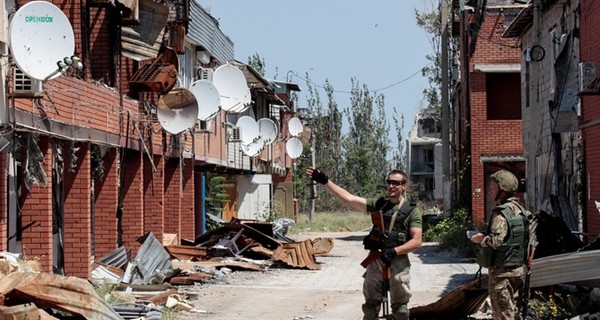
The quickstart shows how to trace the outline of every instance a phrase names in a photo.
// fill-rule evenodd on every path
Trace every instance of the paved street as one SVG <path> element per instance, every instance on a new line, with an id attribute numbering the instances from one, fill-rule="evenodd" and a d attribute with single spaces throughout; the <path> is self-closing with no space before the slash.
<path id="1" fill-rule="evenodd" d="M 261 319 L 265 320 L 300 319 L 357 319 L 361 319 L 360 305 L 363 299 L 361 294 L 363 269 L 359 264 L 366 255 L 366 251 L 362 247 L 363 232 L 346 232 L 342 233 L 306 233 L 292 238 L 296 240 L 311 239 L 322 237 L 334 237 L 334 247 L 328 255 L 317 258 L 317 262 L 321 264 L 322 270 L 272 269 L 266 272 L 239 271 L 228 275 L 225 282 L 214 285 L 202 285 L 194 289 L 195 296 L 191 303 L 203 313 L 181 315 L 180 319 Z M 425 244 L 417 253 L 411 254 L 412 270 L 411 286 L 414 293 L 410 306 L 424 305 L 437 301 L 442 294 L 473 278 L 478 267 L 475 263 L 469 263 L 447 252 L 436 252 L 435 244 Z"/>

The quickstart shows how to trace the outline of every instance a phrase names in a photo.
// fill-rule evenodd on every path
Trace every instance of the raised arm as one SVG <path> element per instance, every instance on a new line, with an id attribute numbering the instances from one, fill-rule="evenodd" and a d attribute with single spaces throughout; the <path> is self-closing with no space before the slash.
<path id="1" fill-rule="evenodd" d="M 323 172 L 318 169 L 313 168 L 309 166 L 306 171 L 307 176 L 311 179 L 319 183 L 324 185 L 330 194 L 331 194 L 340 201 L 358 210 L 365 211 L 367 210 L 367 202 L 365 198 L 354 195 L 349 192 L 343 188 L 337 185 L 326 176 Z"/>

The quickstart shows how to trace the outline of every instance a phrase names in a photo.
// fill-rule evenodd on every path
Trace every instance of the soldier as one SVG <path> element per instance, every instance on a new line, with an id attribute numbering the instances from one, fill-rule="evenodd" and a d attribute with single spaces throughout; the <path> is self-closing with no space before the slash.
<path id="1" fill-rule="evenodd" d="M 510 171 L 500 170 L 491 175 L 490 188 L 490 195 L 497 204 L 490 216 L 487 234 L 477 233 L 470 238 L 472 242 L 480 244 L 480 249 L 484 259 L 477 259 L 481 266 L 489 268 L 488 277 L 489 282 L 488 291 L 492 306 L 492 314 L 494 320 L 504 319 L 509 320 L 521 319 L 518 310 L 519 291 L 523 284 L 524 268 L 528 238 L 528 212 L 514 195 L 518 187 L 518 180 Z"/>
<path id="2" fill-rule="evenodd" d="M 408 257 L 408 253 L 420 248 L 422 243 L 422 217 L 419 208 L 405 200 L 404 194 L 408 187 L 407 175 L 401 170 L 393 170 L 389 172 L 386 180 L 387 188 L 387 197 L 367 199 L 352 194 L 334 183 L 320 170 L 309 167 L 306 172 L 309 178 L 324 185 L 330 193 L 342 202 L 364 212 L 372 212 L 379 211 L 383 213 L 384 226 L 388 241 L 378 243 L 368 236 L 362 241 L 366 250 L 381 250 L 381 255 L 379 259 L 369 264 L 364 275 L 363 292 L 366 301 L 362 306 L 363 320 L 373 320 L 378 318 L 385 292 L 382 285 L 385 281 L 383 275 L 384 264 L 391 270 L 389 285 L 391 308 L 393 319 L 398 320 L 409 320 L 408 302 L 412 294 L 410 290 L 410 263 Z M 375 226 L 371 233 L 381 233 Z"/>

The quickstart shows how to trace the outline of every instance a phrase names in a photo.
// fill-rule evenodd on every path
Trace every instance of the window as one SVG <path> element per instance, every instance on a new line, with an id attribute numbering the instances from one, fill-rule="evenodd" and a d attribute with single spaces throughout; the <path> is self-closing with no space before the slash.
<path id="1" fill-rule="evenodd" d="M 432 178 L 426 178 L 425 181 L 425 187 L 424 185 L 425 191 L 433 193 L 434 189 L 435 191 L 435 186 L 434 179 Z"/>
<path id="2" fill-rule="evenodd" d="M 486 73 L 487 113 L 487 120 L 517 120 L 521 119 L 521 98 L 520 75 L 519 73 Z"/>

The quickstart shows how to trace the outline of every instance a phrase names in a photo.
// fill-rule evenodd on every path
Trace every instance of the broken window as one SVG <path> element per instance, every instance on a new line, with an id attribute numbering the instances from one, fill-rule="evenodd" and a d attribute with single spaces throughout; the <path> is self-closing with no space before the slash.
<path id="1" fill-rule="evenodd" d="M 521 119 L 521 98 L 520 77 L 520 73 L 486 73 L 486 89 L 487 97 L 486 101 L 487 107 L 487 120 L 517 120 Z"/>

